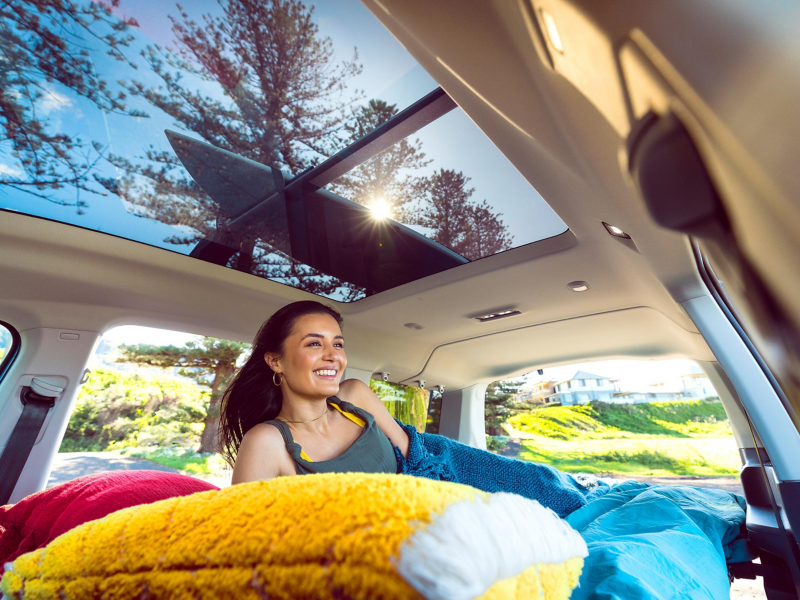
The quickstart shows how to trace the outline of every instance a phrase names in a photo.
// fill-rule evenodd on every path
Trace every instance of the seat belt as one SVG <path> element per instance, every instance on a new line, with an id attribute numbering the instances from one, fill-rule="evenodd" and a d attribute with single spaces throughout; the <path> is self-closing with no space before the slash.
<path id="1" fill-rule="evenodd" d="M 20 393 L 20 399 L 23 405 L 23 410 L 13 430 L 0 459 L 0 506 L 7 504 L 22 472 L 48 413 L 64 390 L 64 386 L 47 379 L 34 377 L 30 386 L 23 387 Z"/>

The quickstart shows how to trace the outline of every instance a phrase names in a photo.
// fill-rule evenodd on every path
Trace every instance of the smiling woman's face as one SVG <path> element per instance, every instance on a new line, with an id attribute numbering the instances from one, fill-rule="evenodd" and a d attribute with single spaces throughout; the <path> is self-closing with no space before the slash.
<path id="1" fill-rule="evenodd" d="M 310 398 L 327 398 L 338 393 L 340 381 L 347 363 L 344 347 L 344 339 L 339 325 L 334 318 L 326 314 L 314 314 L 301 317 L 294 323 L 292 334 L 285 340 L 282 357 L 265 356 L 265 360 L 275 371 L 280 373 L 283 379 L 282 388 L 287 388 L 299 396 Z"/>

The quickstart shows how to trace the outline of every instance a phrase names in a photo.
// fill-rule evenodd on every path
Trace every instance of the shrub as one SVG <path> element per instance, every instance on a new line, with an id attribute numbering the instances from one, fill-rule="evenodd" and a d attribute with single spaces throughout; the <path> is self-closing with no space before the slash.
<path id="1" fill-rule="evenodd" d="M 209 395 L 208 391 L 194 382 L 183 378 L 138 372 L 133 373 L 98 369 L 82 387 L 68 425 L 60 451 L 98 451 L 128 447 L 169 447 L 194 448 L 198 446 Z"/>
<path id="2" fill-rule="evenodd" d="M 508 436 L 500 436 L 502 435 L 495 436 L 486 434 L 486 444 L 487 450 L 494 452 L 499 451 L 503 449 L 507 446 L 509 438 Z"/>

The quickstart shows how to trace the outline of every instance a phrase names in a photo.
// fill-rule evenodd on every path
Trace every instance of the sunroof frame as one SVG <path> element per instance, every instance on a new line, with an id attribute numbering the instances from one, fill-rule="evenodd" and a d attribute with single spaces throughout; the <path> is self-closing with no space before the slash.
<path id="1" fill-rule="evenodd" d="M 440 86 L 397 114 L 358 140 L 316 166 L 304 171 L 285 183 L 283 191 L 288 194 L 306 189 L 319 190 L 346 173 L 358 167 L 396 143 L 412 135 L 424 127 L 455 109 L 457 105 Z M 271 201 L 271 196 L 244 213 L 227 221 L 228 228 L 235 229 L 245 226 L 258 216 Z"/>

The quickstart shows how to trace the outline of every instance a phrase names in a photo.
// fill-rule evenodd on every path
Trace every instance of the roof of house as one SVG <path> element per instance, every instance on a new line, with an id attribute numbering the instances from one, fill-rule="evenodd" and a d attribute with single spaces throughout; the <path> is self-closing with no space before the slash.
<path id="1" fill-rule="evenodd" d="M 577 371 L 575 375 L 571 378 L 572 380 L 589 379 L 605 379 L 605 377 L 597 375 L 592 374 L 584 371 Z"/>
<path id="2" fill-rule="evenodd" d="M 607 379 L 607 377 L 596 375 L 583 371 L 577 371 L 572 377 L 558 381 L 557 384 L 575 380 L 596 380 Z"/>

